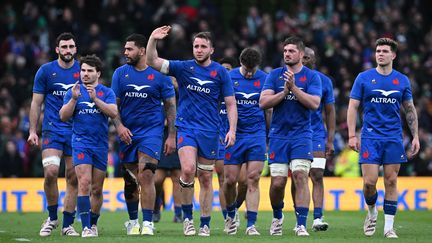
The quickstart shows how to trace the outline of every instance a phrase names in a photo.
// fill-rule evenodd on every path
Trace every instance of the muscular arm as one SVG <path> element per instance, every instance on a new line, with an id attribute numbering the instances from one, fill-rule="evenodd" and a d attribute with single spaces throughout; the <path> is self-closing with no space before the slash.
<path id="1" fill-rule="evenodd" d="M 103 113 L 111 118 L 114 118 L 118 116 L 117 105 L 115 104 L 108 104 L 103 101 L 97 97 L 93 100 L 96 105 L 101 111 Z"/>
<path id="2" fill-rule="evenodd" d="M 348 129 L 349 147 L 355 151 L 359 151 L 359 144 L 356 137 L 356 124 L 358 108 L 361 101 L 354 99 L 350 98 L 349 104 L 347 112 L 347 121 Z"/>
<path id="3" fill-rule="evenodd" d="M 67 104 L 63 105 L 59 112 L 60 118 L 63 122 L 65 122 L 69 120 L 73 115 L 77 101 L 75 98 L 71 98 Z"/>
<path id="4" fill-rule="evenodd" d="M 420 145 L 418 131 L 418 122 L 417 113 L 414 105 L 413 100 L 408 100 L 403 102 L 403 106 L 406 114 L 406 120 L 412 136 L 413 138 L 411 144 L 411 148 L 408 154 L 408 158 L 413 158 L 418 153 L 420 149 Z"/>
<path id="5" fill-rule="evenodd" d="M 327 131 L 327 133 L 326 152 L 330 154 L 329 155 L 333 154 L 334 150 L 334 146 L 333 144 L 335 133 L 336 120 L 335 116 L 335 106 L 332 102 L 331 104 L 327 104 L 324 106 L 325 112 L 325 119 Z"/>
<path id="6" fill-rule="evenodd" d="M 30 122 L 29 127 L 29 133 L 37 133 L 37 129 L 38 123 L 40 117 L 41 111 L 41 107 L 44 100 L 44 94 L 34 93 L 33 94 L 32 100 L 31 104 L 29 122 Z"/>
<path id="7" fill-rule="evenodd" d="M 319 107 L 321 99 L 319 96 L 309 94 L 303 91 L 296 86 L 292 86 L 291 91 L 302 105 L 303 105 L 309 109 L 313 110 L 317 110 Z"/>
<path id="8" fill-rule="evenodd" d="M 30 119 L 29 134 L 28 141 L 30 145 L 38 145 L 38 141 L 39 139 L 37 134 L 37 130 L 38 122 L 40 117 L 41 109 L 42 104 L 44 100 L 44 96 L 43 94 L 33 93 L 33 96 L 31 104 L 30 112 L 29 117 L 30 115 L 29 121 Z"/>
<path id="9" fill-rule="evenodd" d="M 227 111 L 227 115 L 229 123 L 229 130 L 227 134 L 226 135 L 225 141 L 227 145 L 225 146 L 229 147 L 232 146 L 235 142 L 236 135 L 237 121 L 238 117 L 236 101 L 234 96 L 226 96 L 228 97 L 224 97 L 224 99 Z"/>
<path id="10" fill-rule="evenodd" d="M 272 108 L 271 108 L 264 110 L 265 114 L 266 130 L 267 135 L 270 129 L 272 116 L 273 110 Z"/>
<path id="11" fill-rule="evenodd" d="M 117 129 L 119 126 L 123 126 L 123 124 L 121 120 L 120 113 L 119 111 L 118 114 L 116 117 L 112 119 L 113 123 Z M 117 98 L 116 100 L 117 104 L 118 109 L 119 108 L 121 103 L 121 99 L 119 98 Z"/>
<path id="12" fill-rule="evenodd" d="M 286 89 L 280 92 L 275 94 L 275 92 L 274 91 L 270 89 L 265 89 L 267 90 L 262 91 L 259 102 L 259 107 L 262 109 L 267 109 L 272 108 L 277 105 L 285 98 L 289 91 Z"/>
<path id="13" fill-rule="evenodd" d="M 171 154 L 171 153 L 175 152 L 176 145 L 175 140 L 176 142 L 176 129 L 175 125 L 176 109 L 176 104 L 175 97 L 173 97 L 164 100 L 164 106 L 166 115 L 168 130 L 168 136 L 165 142 L 164 147 L 164 154 L 167 155 Z"/>
<path id="14" fill-rule="evenodd" d="M 168 132 L 168 136 L 172 136 L 175 137 L 176 133 L 175 121 L 176 115 L 176 102 L 175 97 L 173 97 L 164 100 L 164 107 L 166 115 L 167 120 Z"/>
<path id="15" fill-rule="evenodd" d="M 159 57 L 158 55 L 156 45 L 157 47 L 157 41 L 166 37 L 171 27 L 169 26 L 163 26 L 154 30 L 150 36 L 147 44 L 146 53 L 146 63 L 150 66 L 159 71 L 165 74 L 167 74 L 169 70 L 169 62 L 165 59 Z"/>

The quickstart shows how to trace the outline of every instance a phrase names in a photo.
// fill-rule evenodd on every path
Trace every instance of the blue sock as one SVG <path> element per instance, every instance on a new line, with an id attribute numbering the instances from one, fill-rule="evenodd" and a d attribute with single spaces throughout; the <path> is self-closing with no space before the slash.
<path id="1" fill-rule="evenodd" d="M 139 201 L 136 201 L 132 202 L 126 202 L 128 214 L 129 214 L 129 218 L 130 220 L 134 220 L 138 219 L 138 209 Z"/>
<path id="2" fill-rule="evenodd" d="M 284 202 L 282 202 L 278 205 L 272 205 L 273 212 L 273 216 L 274 218 L 281 219 L 282 217 L 282 210 L 284 206 Z"/>
<path id="3" fill-rule="evenodd" d="M 182 213 L 182 207 L 180 206 L 175 206 L 174 209 L 175 215 L 179 217 L 181 217 Z"/>
<path id="4" fill-rule="evenodd" d="M 231 218 L 232 219 L 234 219 L 236 210 L 236 202 L 235 202 L 231 205 L 227 205 L 227 216 Z"/>
<path id="5" fill-rule="evenodd" d="M 306 225 L 308 213 L 309 209 L 304 207 L 297 207 L 296 210 L 297 220 L 297 224 L 298 226 L 303 225 L 306 229 Z"/>
<path id="6" fill-rule="evenodd" d="M 377 191 L 373 196 L 369 197 L 365 197 L 366 204 L 368 205 L 372 205 L 376 204 L 377 198 L 378 196 Z"/>
<path id="7" fill-rule="evenodd" d="M 247 227 L 249 227 L 253 225 L 255 225 L 257 217 L 257 212 L 249 211 L 247 211 Z"/>
<path id="8" fill-rule="evenodd" d="M 210 229 L 210 222 L 211 216 L 203 217 L 201 215 L 200 220 L 200 226 L 201 228 L 205 226 L 206 224 Z"/>
<path id="9" fill-rule="evenodd" d="M 397 207 L 398 203 L 399 202 L 395 201 L 384 200 L 384 204 L 383 208 L 384 210 L 384 214 L 391 215 L 395 215 L 397 211 Z"/>
<path id="10" fill-rule="evenodd" d="M 236 209 L 239 209 L 241 206 L 243 202 L 244 201 L 236 201 Z"/>
<path id="11" fill-rule="evenodd" d="M 151 209 L 146 209 L 142 208 L 143 221 L 147 221 L 152 222 L 153 214 L 153 210 Z"/>
<path id="12" fill-rule="evenodd" d="M 58 204 L 54 204 L 56 205 L 47 206 L 47 208 L 49 215 L 50 220 L 56 220 L 58 219 L 57 212 L 58 208 Z"/>
<path id="13" fill-rule="evenodd" d="M 160 210 L 162 203 L 162 199 L 161 197 L 157 197 L 155 201 L 155 210 L 153 211 L 158 212 L 160 212 Z"/>
<path id="14" fill-rule="evenodd" d="M 97 225 L 97 224 L 100 214 L 95 214 L 97 213 L 90 212 L 90 224 L 93 225 Z"/>
<path id="15" fill-rule="evenodd" d="M 322 212 L 322 208 L 318 207 L 314 208 L 314 219 L 321 218 L 323 214 Z"/>
<path id="16" fill-rule="evenodd" d="M 190 220 L 194 219 L 193 218 L 192 209 L 193 211 L 193 204 L 188 204 L 186 205 L 182 205 L 183 215 L 184 219 L 188 218 Z"/>
<path id="17" fill-rule="evenodd" d="M 226 219 L 227 215 L 227 210 L 226 209 L 222 209 L 223 218 Z"/>
<path id="18" fill-rule="evenodd" d="M 83 229 L 86 227 L 90 229 L 91 228 L 90 221 L 90 197 L 88 196 L 78 196 L 77 199 L 77 206 L 80 213 L 79 213 L 81 220 Z"/>
<path id="19" fill-rule="evenodd" d="M 76 212 L 71 212 L 63 211 L 63 224 L 62 228 L 64 228 L 68 227 L 73 224 Z"/>

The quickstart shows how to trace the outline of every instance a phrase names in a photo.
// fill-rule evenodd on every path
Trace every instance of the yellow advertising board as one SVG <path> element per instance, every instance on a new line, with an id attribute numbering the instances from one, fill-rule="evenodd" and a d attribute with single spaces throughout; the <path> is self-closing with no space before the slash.
<path id="1" fill-rule="evenodd" d="M 18 179 L 0 179 L 0 212 L 40 212 L 46 209 L 46 201 L 43 189 L 43 179 L 30 179 L 20 178 Z M 339 178 L 332 177 L 324 179 L 325 186 L 324 195 L 324 206 L 325 210 L 357 210 L 364 209 L 365 205 L 362 192 L 362 182 L 361 178 Z M 399 177 L 398 182 L 399 195 L 398 202 L 398 206 L 400 210 L 432 210 L 432 177 Z M 106 178 L 103 191 L 104 197 L 103 210 L 116 211 L 126 210 L 123 192 L 123 180 L 120 178 Z M 264 176 L 260 181 L 260 188 L 261 198 L 259 210 L 266 211 L 271 211 L 271 207 L 269 197 L 270 178 Z M 172 190 L 172 185 L 169 178 L 164 185 L 165 191 L 165 201 L 167 209 L 172 209 L 173 205 Z M 214 191 L 213 210 L 220 210 L 217 177 L 213 179 Z M 290 191 L 290 182 L 288 182 L 285 194 L 285 210 L 293 210 Z M 59 181 L 59 207 L 62 211 L 62 204 L 65 193 L 65 181 L 63 177 Z M 377 205 L 381 207 L 384 199 L 384 189 L 382 178 L 378 182 L 378 198 Z M 199 210 L 199 184 L 196 180 L 195 188 L 194 209 Z"/>

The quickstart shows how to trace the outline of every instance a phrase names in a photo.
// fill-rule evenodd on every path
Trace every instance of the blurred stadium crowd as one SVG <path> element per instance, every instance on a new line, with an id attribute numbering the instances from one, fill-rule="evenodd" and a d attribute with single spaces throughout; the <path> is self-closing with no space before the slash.
<path id="1" fill-rule="evenodd" d="M 419 117 L 419 134 L 422 148 L 418 156 L 401 167 L 400 175 L 411 176 L 432 176 L 432 91 L 431 86 L 432 70 L 432 8 L 427 1 L 380 0 L 374 1 L 352 0 L 348 1 L 324 0 L 290 1 L 277 0 L 267 1 L 240 0 L 236 1 L 222 0 L 185 0 L 181 1 L 167 0 L 94 0 L 90 1 L 80 0 L 67 1 L 51 0 L 18 1 L 8 0 L 0 2 L 0 177 L 43 177 L 40 148 L 33 148 L 27 145 L 29 114 L 34 76 L 39 66 L 55 58 L 55 36 L 65 31 L 74 33 L 78 40 L 78 53 L 82 55 L 95 53 L 105 60 L 104 81 L 109 87 L 112 71 L 123 63 L 123 42 L 126 36 L 134 32 L 149 35 L 154 28 L 166 24 L 172 25 L 172 32 L 167 40 L 161 43 L 160 56 L 170 59 L 192 59 L 190 35 L 200 31 L 212 31 L 215 41 L 214 61 L 228 55 L 237 58 L 243 48 L 254 45 L 263 52 L 262 70 L 268 71 L 283 64 L 281 41 L 289 35 L 300 35 L 308 45 L 318 52 L 318 69 L 332 77 L 335 89 L 337 124 L 335 144 L 336 155 L 327 165 L 326 176 L 359 176 L 358 155 L 346 148 L 347 135 L 346 114 L 351 86 L 357 74 L 363 70 L 374 66 L 374 42 L 379 37 L 391 37 L 398 41 L 399 47 L 395 68 L 409 76 Z M 118 141 L 113 126 L 110 135 L 109 176 L 118 176 L 118 158 L 117 149 Z M 405 145 L 409 146 L 409 131 L 405 128 Z"/>

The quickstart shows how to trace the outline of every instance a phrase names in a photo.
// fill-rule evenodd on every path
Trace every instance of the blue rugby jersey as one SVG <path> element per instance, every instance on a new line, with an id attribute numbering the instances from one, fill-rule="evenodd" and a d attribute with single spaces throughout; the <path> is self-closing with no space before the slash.
<path id="1" fill-rule="evenodd" d="M 112 79 L 112 83 L 111 87 L 116 95 L 121 101 L 119 108 L 122 122 L 132 133 L 135 137 L 150 136 L 163 136 L 164 124 L 164 113 L 162 101 L 175 96 L 174 88 L 170 78 L 162 74 L 149 66 L 145 70 L 139 71 L 135 69 L 133 65 L 125 64 L 115 70 Z"/>
<path id="2" fill-rule="evenodd" d="M 220 108 L 220 98 L 234 95 L 231 80 L 226 69 L 217 62 L 212 61 L 211 64 L 205 67 L 199 65 L 192 59 L 187 61 L 169 61 L 169 75 L 176 76 L 179 89 L 179 100 L 177 112 L 176 126 L 180 127 L 189 128 L 207 131 L 219 132 L 220 120 L 219 116 Z"/>
<path id="3" fill-rule="evenodd" d="M 379 74 L 376 69 L 370 69 L 359 74 L 355 80 L 351 91 L 350 98 L 355 99 L 360 101 L 363 108 L 363 117 L 362 138 L 380 138 L 384 139 L 395 138 L 402 138 L 402 124 L 400 114 L 400 106 L 404 101 L 413 99 L 409 78 L 398 71 L 394 70 L 387 76 Z"/>
<path id="4" fill-rule="evenodd" d="M 75 60 L 73 67 L 66 69 L 62 68 L 58 63 L 58 60 L 56 60 L 45 64 L 40 67 L 35 76 L 33 89 L 33 93 L 44 94 L 45 96 L 44 104 L 45 104 L 44 116 L 42 124 L 42 131 L 70 132 L 72 127 L 72 121 L 64 122 L 60 120 L 59 112 L 62 106 L 64 97 L 66 93 L 80 78 L 80 68 L 79 63 Z"/>
<path id="5" fill-rule="evenodd" d="M 311 138 L 312 136 L 311 123 L 311 114 L 313 111 L 302 105 L 291 92 L 277 105 L 273 109 L 273 113 L 269 136 L 270 137 L 286 139 Z M 321 97 L 322 92 L 321 81 L 317 73 L 307 67 L 303 66 L 301 70 L 294 75 L 296 86 L 308 94 Z M 288 68 L 285 66 L 273 70 L 268 75 L 264 85 L 263 90 L 270 89 L 276 93 L 283 92 L 285 82 L 284 79 L 283 74 Z"/>

